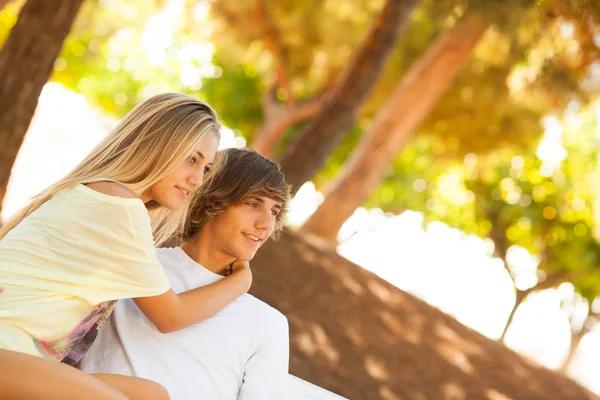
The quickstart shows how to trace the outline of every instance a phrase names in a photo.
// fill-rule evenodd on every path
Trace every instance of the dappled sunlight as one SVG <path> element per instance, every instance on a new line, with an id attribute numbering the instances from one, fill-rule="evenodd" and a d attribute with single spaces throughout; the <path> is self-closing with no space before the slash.
<path id="1" fill-rule="evenodd" d="M 401 398 L 394 394 L 394 393 L 388 386 L 384 385 L 382 385 L 379 389 L 378 394 L 379 392 L 379 394 L 383 400 L 401 400 Z"/>
<path id="2" fill-rule="evenodd" d="M 467 393 L 463 387 L 456 383 L 447 383 L 442 386 L 442 391 L 446 399 L 453 400 L 467 400 Z"/>
<path id="3" fill-rule="evenodd" d="M 400 288 L 416 295 L 450 313 L 464 323 L 491 337 L 499 336 L 510 311 L 510 301 L 514 302 L 514 295 L 511 281 L 500 261 L 489 257 L 489 250 L 486 242 L 474 236 L 467 236 L 442 224 L 429 224 L 426 231 L 421 228 L 422 216 L 418 213 L 408 211 L 399 216 L 389 218 L 374 232 L 361 232 L 339 246 L 338 250 L 340 254 L 365 267 Z M 498 317 L 504 315 L 504 321 Z"/>
<path id="4" fill-rule="evenodd" d="M 594 397 L 570 378 L 600 394 L 600 271 L 600 10 L 596 1 L 472 2 L 367 1 L 269 2 L 99 0 L 85 2 L 69 16 L 54 12 L 52 21 L 64 23 L 52 46 L 38 46 L 38 71 L 17 68 L 28 63 L 16 49 L 28 49 L 32 31 L 44 39 L 44 25 L 27 23 L 35 0 L 0 0 L 0 38 L 12 63 L 4 63 L 6 84 L 30 79 L 8 94 L 25 104 L 4 114 L 9 140 L 7 172 L 40 88 L 52 72 L 41 98 L 6 188 L 0 223 L 76 166 L 137 103 L 163 92 L 183 93 L 208 101 L 225 124 L 218 149 L 249 146 L 280 164 L 285 175 L 297 188 L 280 239 L 266 241 L 251 261 L 253 283 L 247 292 L 281 312 L 289 323 L 290 373 L 351 398 L 388 400 L 551 399 L 590 400 Z"/>
<path id="5" fill-rule="evenodd" d="M 514 400 L 509 397 L 493 389 L 488 389 L 485 394 L 488 400 Z"/>
<path id="6" fill-rule="evenodd" d="M 437 323 L 434 328 L 434 332 L 439 338 L 451 343 L 454 347 L 467 355 L 474 355 L 481 356 L 483 352 L 483 349 L 475 343 L 464 338 L 457 334 L 457 332 L 448 326 L 442 323 Z"/>
<path id="7" fill-rule="evenodd" d="M 358 348 L 363 348 L 367 345 L 362 335 L 358 329 L 354 327 L 350 326 L 349 325 L 346 329 L 346 334 L 353 346 L 355 346 Z"/>
<path id="8" fill-rule="evenodd" d="M 390 378 L 390 374 L 386 368 L 383 361 L 377 359 L 373 356 L 367 356 L 365 359 L 365 368 L 369 376 L 370 376 L 379 381 L 384 381 Z"/>
<path id="9" fill-rule="evenodd" d="M 348 289 L 352 292 L 357 295 L 361 295 L 364 291 L 364 289 L 362 285 L 358 282 L 349 276 L 343 276 L 340 278 L 340 282 Z"/>
<path id="10" fill-rule="evenodd" d="M 409 210 L 397 216 L 388 215 L 379 210 L 358 209 L 339 232 L 344 241 L 337 248 L 337 253 L 367 269 L 350 269 L 330 253 L 330 246 L 318 237 L 303 236 L 303 242 L 292 241 L 276 267 L 282 269 L 292 256 L 306 268 L 285 272 L 291 281 L 298 276 L 311 276 L 312 286 L 290 288 L 284 280 L 273 280 L 261 275 L 259 261 L 254 286 L 268 285 L 276 297 L 264 300 L 280 306 L 290 321 L 292 346 L 307 360 L 315 361 L 342 374 L 350 361 L 364 369 L 365 375 L 378 380 L 380 398 L 395 400 L 394 376 L 400 365 L 408 361 L 406 353 L 418 348 L 427 359 L 455 366 L 457 376 L 476 382 L 481 379 L 480 365 L 496 355 L 493 345 L 446 317 L 421 313 L 416 307 L 427 307 L 424 303 L 396 290 L 390 284 L 416 296 L 447 313 L 463 324 L 493 339 L 499 338 L 516 297 L 510 276 L 500 259 L 492 257 L 493 246 L 489 240 L 466 234 L 439 222 L 424 224 L 423 214 Z M 92 111 L 83 97 L 67 91 L 57 84 L 48 84 L 43 92 L 37 112 L 16 164 L 3 211 L 4 218 L 19 208 L 32 196 L 65 174 L 79 162 L 117 121 Z M 570 340 L 570 324 L 560 306 L 573 292 L 567 284 L 556 290 L 548 290 L 530 296 L 519 309 L 506 338 L 507 345 L 543 365 L 556 368 L 564 357 Z M 571 367 L 572 376 L 593 390 L 600 391 L 598 372 L 600 348 L 600 329 L 596 329 L 585 337 Z M 531 286 L 537 278 L 537 258 L 523 248 L 513 247 L 509 252 L 510 269 L 522 288 Z M 292 207 L 291 219 L 297 226 L 314 211 L 322 198 L 310 183 L 302 188 Z M 412 398 L 469 398 L 454 378 L 437 387 L 426 388 Z M 511 397 L 487 382 L 477 395 L 490 400 L 504 400 Z M 246 142 L 226 127 L 222 134 L 220 148 L 244 146 Z M 533 379 L 529 365 L 511 359 L 510 370 L 526 381 Z M 378 345 L 385 346 L 399 358 L 389 361 L 382 352 L 379 357 L 366 350 Z M 323 316 L 310 317 L 305 312 L 313 303 L 321 305 Z M 414 368 L 414 374 L 437 374 L 420 364 Z M 358 314 L 359 304 L 372 304 L 368 313 Z M 574 316 L 583 312 L 577 302 L 572 304 Z M 294 366 L 307 371 L 310 367 L 296 360 Z M 600 311 L 600 299 L 590 307 Z M 515 168 L 521 166 L 521 160 L 513 159 Z M 339 297 L 346 301 L 329 301 Z M 508 379 L 500 373 L 498 379 Z M 61 163 L 56 162 L 59 151 Z"/>
<path id="11" fill-rule="evenodd" d="M 389 290 L 378 282 L 374 280 L 372 280 L 368 283 L 368 287 L 373 294 L 380 300 L 385 303 L 386 303 L 390 302 L 392 294 Z"/>
<path id="12" fill-rule="evenodd" d="M 382 311 L 380 314 L 380 318 L 385 325 L 393 334 L 406 340 L 414 345 L 422 345 L 422 334 L 425 324 L 425 317 L 419 317 L 413 316 L 407 321 L 402 321 L 394 314 L 388 311 Z"/>
<path id="13" fill-rule="evenodd" d="M 423 230 L 423 217 L 420 213 L 407 211 L 397 216 L 387 216 L 380 212 L 373 213 L 364 209 L 357 209 L 354 214 L 344 225 L 338 237 L 346 239 L 338 246 L 338 252 L 343 256 L 375 273 L 395 286 L 414 294 L 455 317 L 459 321 L 493 339 L 499 339 L 516 298 L 513 282 L 502 261 L 492 257 L 493 242 L 471 235 L 466 235 L 441 223 L 428 224 Z M 508 346 L 550 368 L 557 368 L 564 358 L 570 342 L 570 324 L 561 308 L 559 300 L 545 296 L 537 300 L 529 299 L 519 309 L 507 334 L 506 342 Z M 518 246 L 509 248 L 507 259 L 518 289 L 526 289 L 534 286 L 542 275 L 538 269 L 539 257 Z M 550 119 L 546 121 L 549 130 L 548 137 L 553 140 L 555 152 L 549 147 L 539 153 L 546 161 L 556 163 L 562 160 L 560 142 L 562 128 L 557 121 Z M 402 324 L 389 314 L 381 313 L 381 320 L 395 334 L 416 345 L 422 342 L 418 330 L 402 329 Z M 587 358 L 587 372 L 595 364 L 598 369 L 599 359 L 590 357 L 594 352 L 586 352 L 572 362 L 575 366 Z M 383 302 L 386 298 L 386 291 L 369 286 L 370 290 Z M 481 350 L 461 343 L 464 354 L 476 354 Z M 341 282 L 355 293 L 358 286 L 349 283 L 344 277 L 340 277 Z M 314 190 L 314 186 L 304 186 L 303 200 L 311 198 L 309 189 Z M 513 157 L 513 168 L 521 167 L 524 160 Z M 316 197 L 313 203 L 316 207 L 319 201 Z M 574 369 L 580 375 L 584 369 Z"/>
<path id="14" fill-rule="evenodd" d="M 305 260 L 306 261 L 310 263 L 315 263 L 317 260 L 318 262 L 318 256 L 315 252 L 309 251 L 305 251 L 302 255 L 302 256 Z"/>
<path id="15" fill-rule="evenodd" d="M 333 365 L 337 364 L 340 358 L 340 354 L 334 347 L 323 328 L 316 324 L 312 324 L 307 330 L 298 334 L 295 339 L 299 349 L 308 355 L 313 356 L 320 355 L 328 362 Z"/>
<path id="16" fill-rule="evenodd" d="M 462 338 L 453 330 L 446 325 L 438 322 L 435 326 L 435 330 L 434 333 L 440 338 L 444 340 L 436 344 L 436 349 L 444 359 L 461 370 L 464 374 L 472 375 L 474 372 L 474 367 L 469 361 L 466 354 L 464 352 L 464 345 L 466 341 Z M 470 353 L 475 354 L 481 353 L 481 351 L 472 351 L 476 346 L 467 346 Z"/>
<path id="17" fill-rule="evenodd" d="M 474 371 L 474 367 L 469 361 L 466 355 L 462 351 L 458 350 L 454 344 L 445 342 L 441 342 L 435 347 L 439 353 L 447 362 L 461 370 L 465 374 L 469 375 L 473 375 Z"/>

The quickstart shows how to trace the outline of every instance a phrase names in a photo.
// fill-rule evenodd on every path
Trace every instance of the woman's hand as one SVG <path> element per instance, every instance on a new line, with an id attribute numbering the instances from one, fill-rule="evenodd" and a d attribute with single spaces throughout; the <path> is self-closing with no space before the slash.
<path id="1" fill-rule="evenodd" d="M 248 261 L 236 260 L 231 265 L 231 272 L 227 275 L 237 275 L 246 281 L 247 285 L 247 290 L 249 290 L 252 282 L 252 275 L 249 262 Z"/>

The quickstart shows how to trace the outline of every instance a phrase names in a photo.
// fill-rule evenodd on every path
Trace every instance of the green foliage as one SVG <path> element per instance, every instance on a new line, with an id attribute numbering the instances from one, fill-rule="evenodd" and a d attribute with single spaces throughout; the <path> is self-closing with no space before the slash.
<path id="1" fill-rule="evenodd" d="M 84 94 L 90 103 L 119 118 L 123 116 L 141 100 L 153 94 L 168 91 L 174 91 L 191 94 L 207 100 L 219 113 L 224 123 L 249 139 L 256 128 L 263 121 L 259 94 L 264 90 L 263 77 L 257 72 L 254 64 L 238 62 L 234 63 L 223 61 L 209 39 L 211 29 L 208 22 L 202 22 L 206 12 L 200 3 L 187 2 L 188 9 L 174 11 L 162 4 L 138 1 L 109 3 L 103 6 L 91 1 L 85 4 L 56 64 L 52 80 Z M 166 43 L 153 43 L 164 39 Z"/>
<path id="2" fill-rule="evenodd" d="M 57 62 L 53 79 L 84 94 L 90 102 L 119 117 L 143 98 L 156 92 L 171 90 L 196 94 L 211 101 L 227 124 L 249 139 L 262 121 L 261 94 L 277 86 L 277 75 L 284 70 L 291 93 L 278 88 L 278 97 L 283 103 L 290 95 L 298 99 L 309 98 L 334 81 L 366 34 L 372 19 L 383 5 L 383 1 L 299 1 L 276 2 L 260 11 L 257 1 L 224 2 L 186 2 L 183 10 L 174 13 L 169 2 L 98 2 L 86 2 Z M 357 140 L 357 132 L 363 132 L 408 69 L 424 52 L 440 31 L 452 25 L 466 12 L 477 12 L 493 25 L 477 48 L 471 61 L 419 130 L 418 135 L 440 137 L 444 143 L 443 156 L 459 159 L 471 151 L 481 155 L 502 147 L 521 149 L 541 134 L 538 119 L 574 98 L 586 102 L 589 95 L 580 90 L 579 81 L 588 73 L 593 53 L 583 27 L 581 10 L 588 10 L 592 20 L 599 14 L 583 0 L 567 5 L 552 1 L 535 2 L 524 0 L 497 1 L 491 0 L 424 0 L 412 16 L 408 27 L 369 100 L 364 106 L 354 131 L 340 147 L 317 181 L 324 184 L 338 170 Z M 164 49 L 162 63 L 150 58 L 145 31 L 161 15 L 172 15 L 156 26 L 162 34 L 152 46 Z M 0 41 L 16 19 L 17 6 L 8 6 L 0 15 Z M 562 37 L 560 24 L 572 21 L 576 29 L 569 38 Z M 201 76 L 197 83 L 183 82 L 184 69 Z M 280 147 L 284 146 L 298 127 L 293 127 Z M 204 55 L 189 55 L 202 49 Z"/>
<path id="3" fill-rule="evenodd" d="M 484 157 L 468 154 L 462 163 L 440 157 L 440 141 L 431 137 L 422 137 L 409 146 L 398 159 L 393 173 L 381 184 L 369 205 L 384 205 L 384 211 L 395 211 L 402 207 L 424 211 L 426 222 L 436 220 L 445 222 L 468 233 L 473 233 L 483 237 L 490 236 L 495 228 L 506 240 L 506 247 L 518 245 L 539 256 L 541 261 L 540 269 L 547 273 L 568 273 L 567 279 L 574 283 L 581 294 L 591 300 L 600 294 L 600 247 L 598 243 L 598 225 L 600 173 L 597 168 L 597 161 L 600 154 L 600 140 L 597 133 L 600 129 L 594 115 L 599 104 L 594 103 L 593 107 L 579 115 L 576 106 L 571 106 L 564 117 L 565 131 L 560 135 L 560 125 L 555 117 L 548 119 L 546 132 L 541 146 L 531 146 L 523 151 L 504 149 Z M 561 145 L 567 156 L 560 161 Z"/>
<path id="4" fill-rule="evenodd" d="M 215 59 L 213 63 L 224 72 L 219 79 L 206 79 L 203 83 L 200 93 L 215 109 L 219 110 L 221 118 L 225 125 L 235 128 L 237 132 L 248 140 L 252 140 L 252 135 L 263 119 L 263 114 L 260 96 L 264 80 L 256 72 L 251 64 L 247 65 L 232 64 L 228 65 Z"/>

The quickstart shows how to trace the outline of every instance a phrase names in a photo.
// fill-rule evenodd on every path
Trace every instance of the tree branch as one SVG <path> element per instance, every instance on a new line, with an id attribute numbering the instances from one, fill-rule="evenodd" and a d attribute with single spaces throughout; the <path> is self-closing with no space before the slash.
<path id="1" fill-rule="evenodd" d="M 532 291 L 536 291 L 548 289 L 553 287 L 567 280 L 567 278 L 571 276 L 571 274 L 567 272 L 557 272 L 548 275 L 543 281 L 539 282 L 533 287 L 527 290 Z"/>
<path id="2" fill-rule="evenodd" d="M 260 127 L 255 134 L 252 148 L 265 157 L 272 157 L 276 145 L 279 139 L 288 129 L 294 125 L 310 118 L 318 112 L 320 105 L 320 101 L 316 100 L 309 103 L 290 109 L 274 118 L 265 118 L 265 122 Z M 278 113 L 270 111 L 271 115 L 277 115 Z"/>
<path id="3" fill-rule="evenodd" d="M 492 225 L 489 235 L 493 242 L 495 246 L 494 251 L 498 257 L 502 259 L 506 263 L 506 259 L 508 247 L 508 241 L 505 234 L 505 230 L 500 227 L 500 223 L 499 212 L 490 210 L 487 213 L 488 219 L 491 221 Z"/>

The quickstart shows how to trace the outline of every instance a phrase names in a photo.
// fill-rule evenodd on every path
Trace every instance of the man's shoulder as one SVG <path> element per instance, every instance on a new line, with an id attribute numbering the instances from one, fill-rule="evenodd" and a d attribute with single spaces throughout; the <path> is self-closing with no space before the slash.
<path id="1" fill-rule="evenodd" d="M 158 259 L 164 267 L 168 267 L 175 263 L 177 259 L 177 248 L 165 247 L 167 248 L 156 248 L 156 254 Z"/>
<path id="2" fill-rule="evenodd" d="M 166 256 L 170 255 L 174 253 L 176 249 L 176 247 L 163 247 L 161 248 L 157 248 L 156 251 L 157 255 Z"/>
<path id="3" fill-rule="evenodd" d="M 255 317 L 260 320 L 263 326 L 267 325 L 269 329 L 278 328 L 287 332 L 288 328 L 288 320 L 286 316 L 278 310 L 261 300 L 249 294 L 244 294 L 243 298 L 248 304 L 252 308 L 250 312 Z"/>

